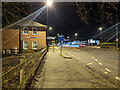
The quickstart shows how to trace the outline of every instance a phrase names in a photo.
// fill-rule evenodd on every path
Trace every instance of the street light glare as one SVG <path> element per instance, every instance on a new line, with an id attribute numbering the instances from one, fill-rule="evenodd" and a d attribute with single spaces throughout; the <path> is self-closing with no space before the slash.
<path id="1" fill-rule="evenodd" d="M 69 39 L 69 35 L 67 38 Z"/>
<path id="2" fill-rule="evenodd" d="M 75 37 L 76 36 L 79 34 L 75 33 Z"/>
<path id="3" fill-rule="evenodd" d="M 101 27 L 99 28 L 100 32 L 103 28 Z"/>
<path id="4" fill-rule="evenodd" d="M 52 27 L 49 27 L 49 30 L 52 30 Z"/>
<path id="5" fill-rule="evenodd" d="M 52 1 L 51 0 L 47 0 L 46 4 L 47 6 L 51 6 L 52 5 Z"/>

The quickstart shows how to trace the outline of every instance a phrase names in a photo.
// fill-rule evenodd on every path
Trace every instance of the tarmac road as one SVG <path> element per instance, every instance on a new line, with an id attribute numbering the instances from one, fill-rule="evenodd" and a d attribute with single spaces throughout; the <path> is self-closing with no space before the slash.
<path id="1" fill-rule="evenodd" d="M 100 73 L 106 74 L 108 76 L 114 79 L 118 79 L 116 80 L 120 79 L 118 76 L 118 50 L 114 49 L 100 48 L 92 48 L 86 47 L 84 48 L 64 48 L 63 51 L 69 54 L 74 57 L 78 60 L 82 62 L 86 65 L 90 66 L 91 68 L 96 70 L 99 71 L 100 71 Z"/>
<path id="2" fill-rule="evenodd" d="M 116 88 L 117 86 L 113 83 L 106 79 L 106 77 L 104 75 L 109 75 L 108 74 L 116 76 L 118 72 L 117 71 L 117 65 L 116 67 L 117 61 L 117 57 L 116 57 L 117 52 L 113 50 L 115 54 L 114 54 L 115 56 L 113 57 L 111 56 L 112 60 L 111 58 L 108 62 L 108 58 L 106 57 L 103 57 L 105 59 L 107 58 L 107 60 L 102 60 L 102 55 L 98 56 L 100 53 L 105 53 L 108 51 L 100 49 L 102 50 L 100 50 L 89 48 L 80 49 L 72 48 L 64 48 L 63 51 L 63 56 L 60 55 L 60 52 L 59 47 L 55 47 L 55 51 L 53 53 L 52 48 L 50 48 L 45 60 L 45 64 L 43 69 L 42 72 L 38 72 L 40 73 L 40 75 L 38 74 L 35 78 L 34 87 L 37 88 Z M 104 74 L 103 76 L 100 75 L 99 72 Z M 112 53 L 108 54 L 109 53 L 105 54 L 112 55 Z M 115 63 L 111 63 L 112 62 L 111 60 L 115 61 L 113 62 Z M 117 80 L 115 79 L 115 81 L 119 81 Z M 110 74 L 113 73 L 114 71 L 114 74 Z M 112 67 L 114 68 L 109 68 Z M 106 74 L 104 73 L 107 72 Z M 109 64 L 110 62 L 111 64 Z M 92 66 L 94 67 L 91 67 Z"/>

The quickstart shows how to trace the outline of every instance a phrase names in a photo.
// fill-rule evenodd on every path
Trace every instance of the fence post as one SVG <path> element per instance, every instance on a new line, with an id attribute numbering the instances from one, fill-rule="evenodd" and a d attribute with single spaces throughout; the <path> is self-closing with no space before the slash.
<path id="1" fill-rule="evenodd" d="M 20 71 L 20 84 L 21 84 L 24 77 L 24 65 L 23 67 Z M 20 56 L 20 63 L 24 62 L 25 56 Z"/>
<path id="2" fill-rule="evenodd" d="M 13 55 L 13 50 L 11 48 L 10 51 L 11 55 Z"/>
<path id="3" fill-rule="evenodd" d="M 7 49 L 5 49 L 5 55 L 7 55 Z"/>

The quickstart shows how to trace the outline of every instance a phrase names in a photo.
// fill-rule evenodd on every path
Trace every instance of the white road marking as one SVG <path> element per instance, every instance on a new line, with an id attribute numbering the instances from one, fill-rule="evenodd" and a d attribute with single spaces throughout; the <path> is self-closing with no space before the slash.
<path id="1" fill-rule="evenodd" d="M 108 74 L 108 72 L 103 72 L 106 74 Z"/>
<path id="2" fill-rule="evenodd" d="M 93 59 L 95 58 L 93 57 L 92 57 Z"/>
<path id="3" fill-rule="evenodd" d="M 97 61 L 99 60 L 95 59 L 93 60 Z"/>
<path id="4" fill-rule="evenodd" d="M 78 59 L 81 59 L 77 57 L 66 52 L 65 53 L 69 54 L 69 55 L 74 57 Z"/>
<path id="5" fill-rule="evenodd" d="M 105 67 L 106 71 L 110 72 L 112 71 L 107 68 L 106 69 Z"/>
<path id="6" fill-rule="evenodd" d="M 79 58 L 73 55 L 72 56 L 74 57 L 78 59 L 79 59 Z"/>
<path id="7" fill-rule="evenodd" d="M 115 79 L 120 80 L 120 77 L 115 77 Z"/>
<path id="8" fill-rule="evenodd" d="M 72 59 L 65 59 L 69 61 Z"/>
<path id="9" fill-rule="evenodd" d="M 100 65 L 103 65 L 101 64 L 103 63 L 99 62 Z"/>
<path id="10" fill-rule="evenodd" d="M 68 52 L 67 54 L 69 54 Z"/>
<path id="11" fill-rule="evenodd" d="M 86 64 L 89 65 L 93 64 L 93 62 L 92 62 L 90 63 Z"/>

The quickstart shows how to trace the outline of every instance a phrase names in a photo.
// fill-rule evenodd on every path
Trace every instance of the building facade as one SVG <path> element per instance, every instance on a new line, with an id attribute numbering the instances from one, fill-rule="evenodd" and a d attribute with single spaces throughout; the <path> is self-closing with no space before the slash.
<path id="1" fill-rule="evenodd" d="M 8 49 L 6 50 L 13 49 L 20 49 L 21 46 L 22 51 L 29 51 L 38 50 L 42 48 L 46 47 L 46 30 L 47 26 L 33 21 L 34 22 L 32 22 L 27 26 L 20 26 L 19 28 L 11 29 L 4 29 L 2 32 L 2 49 Z M 21 30 L 21 35 L 19 31 Z M 21 44 L 20 42 L 21 40 Z"/>

